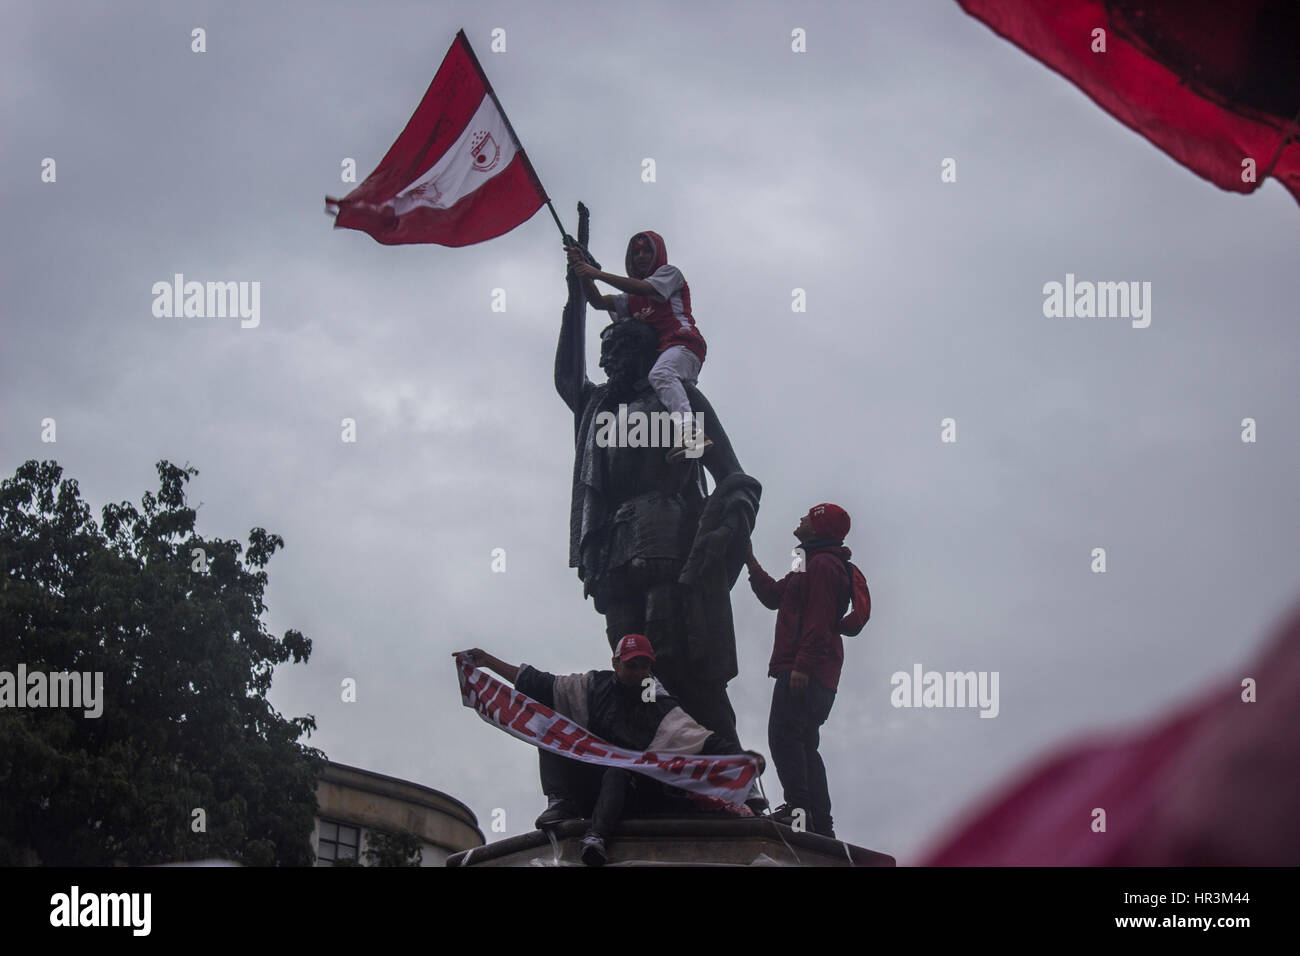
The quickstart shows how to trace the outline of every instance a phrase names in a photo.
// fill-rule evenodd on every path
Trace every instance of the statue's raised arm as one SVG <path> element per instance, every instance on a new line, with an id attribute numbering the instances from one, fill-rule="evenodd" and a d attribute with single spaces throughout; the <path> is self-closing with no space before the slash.
<path id="1" fill-rule="evenodd" d="M 585 353 L 585 322 L 587 301 L 581 278 L 576 275 L 571 263 L 567 273 L 568 299 L 564 308 L 555 361 L 554 381 L 558 393 L 575 416 L 580 416 L 594 385 L 586 376 Z M 589 212 L 583 204 L 578 203 L 578 245 L 585 250 L 589 240 Z"/>

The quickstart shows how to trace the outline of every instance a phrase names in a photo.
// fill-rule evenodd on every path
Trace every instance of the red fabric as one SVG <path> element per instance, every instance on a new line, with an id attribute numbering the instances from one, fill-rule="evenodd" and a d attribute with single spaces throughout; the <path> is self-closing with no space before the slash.
<path id="1" fill-rule="evenodd" d="M 1104 109 L 1192 171 L 1227 190 L 1250 194 L 1264 181 L 1267 170 L 1300 202 L 1300 133 L 1294 122 L 1300 107 L 1300 18 L 1293 0 L 1236 0 L 1228 5 L 1216 0 L 957 0 L 968 13 L 1074 83 Z M 1093 29 L 1105 29 L 1106 52 L 1092 52 Z M 1243 181 L 1243 159 L 1254 159 L 1256 182 Z"/>
<path id="2" fill-rule="evenodd" d="M 678 294 L 681 305 L 681 318 L 675 313 L 671 301 L 661 302 L 653 297 L 628 294 L 628 314 L 645 322 L 655 329 L 659 336 L 659 348 L 661 352 L 676 345 L 683 345 L 689 349 L 703 362 L 706 354 L 706 343 L 696 327 L 691 311 L 689 285 L 684 279 Z M 642 236 L 649 238 L 654 245 L 655 257 L 647 276 L 668 263 L 665 242 L 658 233 L 651 231 L 635 234 L 629 241 L 625 258 L 625 268 L 629 277 L 638 278 L 632 275 L 632 249 L 637 237 Z"/>
<path id="3" fill-rule="evenodd" d="M 852 611 L 839 622 L 838 630 L 841 635 L 852 637 L 860 634 L 865 625 L 869 621 L 871 612 L 871 601 L 869 589 L 860 568 L 852 565 L 849 570 L 852 577 L 851 599 Z"/>
<path id="4" fill-rule="evenodd" d="M 342 200 L 335 227 L 359 229 L 383 244 L 433 243 L 453 247 L 466 246 L 502 235 L 528 219 L 545 200 L 535 192 L 524 154 L 518 153 L 504 171 L 463 199 L 447 209 L 417 208 L 399 217 L 390 210 L 355 204 L 345 206 L 351 199 Z"/>
<path id="5" fill-rule="evenodd" d="M 432 243 L 450 246 L 465 246 L 499 236 L 527 220 L 548 200 L 521 146 L 505 170 L 446 210 L 421 207 L 400 216 L 382 207 L 436 164 L 463 132 L 490 88 L 462 30 L 456 37 L 414 114 L 374 171 L 343 200 L 326 200 L 339 208 L 334 227 L 360 229 L 382 244 Z"/>
<path id="6" fill-rule="evenodd" d="M 656 660 L 650 641 L 642 634 L 627 634 L 620 641 L 616 649 L 615 656 L 625 662 L 639 656 L 647 657 L 652 661 Z"/>
<path id="7" fill-rule="evenodd" d="M 1192 703 L 1133 732 L 1096 738 L 1052 754 L 988 801 L 924 858 L 922 865 L 1300 866 L 1300 702 L 1300 612 L 1297 608 L 1259 658 Z M 1255 679 L 1257 701 L 1244 702 L 1242 679 Z M 1095 807 L 1106 810 L 1106 832 L 1092 831 Z"/>
<path id="8" fill-rule="evenodd" d="M 833 546 L 807 553 L 805 571 L 792 571 L 779 581 L 775 581 L 761 569 L 750 574 L 749 581 L 756 596 L 767 608 L 778 610 L 773 651 L 769 663 L 769 677 L 784 671 L 797 670 L 813 677 L 829 690 L 837 690 L 844 654 L 839 628 L 840 619 L 848 605 L 850 586 L 845 563 L 851 558 L 850 549 L 840 546 Z"/>
<path id="9" fill-rule="evenodd" d="M 625 255 L 625 273 L 630 277 L 643 279 L 663 266 L 667 264 L 666 244 L 660 235 L 652 231 L 646 231 L 635 234 L 630 238 Z M 654 253 L 654 258 L 648 271 L 643 275 L 633 276 L 633 252 L 638 240 L 644 237 L 650 242 Z"/>
<path id="10" fill-rule="evenodd" d="M 813 506 L 810 510 L 808 516 L 811 528 L 818 538 L 830 539 L 838 541 L 842 541 L 849 532 L 851 525 L 850 517 L 845 510 L 836 505 L 828 503 L 824 503 Z"/>

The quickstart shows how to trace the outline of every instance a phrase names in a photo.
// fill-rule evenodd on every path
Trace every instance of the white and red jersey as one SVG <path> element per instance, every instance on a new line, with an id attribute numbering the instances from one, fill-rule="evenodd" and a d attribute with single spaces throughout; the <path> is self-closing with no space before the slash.
<path id="1" fill-rule="evenodd" d="M 677 345 L 685 346 L 703 362 L 707 346 L 697 328 L 691 312 L 689 287 L 679 269 L 667 263 L 666 246 L 661 236 L 654 232 L 646 231 L 633 236 L 629 241 L 625 264 L 628 275 L 632 274 L 631 254 L 637 238 L 643 236 L 650 240 L 655 250 L 651 273 L 643 279 L 654 288 L 656 294 L 652 296 L 622 294 L 611 296 L 614 306 L 610 311 L 615 320 L 634 318 L 642 320 L 655 329 L 659 337 L 660 352 Z"/>

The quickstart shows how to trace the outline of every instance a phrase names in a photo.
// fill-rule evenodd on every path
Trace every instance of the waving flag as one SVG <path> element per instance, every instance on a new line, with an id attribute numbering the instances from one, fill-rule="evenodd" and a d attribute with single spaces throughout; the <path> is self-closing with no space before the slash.
<path id="1" fill-rule="evenodd" d="M 1300 827 L 1296 827 L 1296 809 L 1300 804 L 1300 643 L 1300 607 L 1290 610 L 1259 655 L 1169 714 L 1161 714 L 1131 731 L 1109 733 L 1060 748 L 1010 780 L 960 821 L 920 863 L 927 866 L 1065 866 L 1294 867 L 1300 863 Z"/>
<path id="2" fill-rule="evenodd" d="M 964 10 L 1081 88 L 1096 103 L 1186 167 L 1224 189 L 1249 194 L 1271 175 L 1300 202 L 1300 4 L 1292 0 L 1025 0 L 957 0 Z"/>
<path id="3" fill-rule="evenodd" d="M 449 246 L 465 246 L 499 236 L 529 219 L 548 199 L 493 92 L 463 31 L 459 32 L 413 116 L 375 170 L 343 200 L 326 199 L 328 210 L 336 213 L 335 227 L 361 229 L 382 244 L 433 243 Z"/>

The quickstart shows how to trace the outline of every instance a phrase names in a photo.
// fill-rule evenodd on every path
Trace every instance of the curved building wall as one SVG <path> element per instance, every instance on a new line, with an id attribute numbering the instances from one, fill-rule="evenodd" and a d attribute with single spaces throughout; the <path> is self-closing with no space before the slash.
<path id="1" fill-rule="evenodd" d="M 333 865 L 335 859 L 358 859 L 363 863 L 367 842 L 367 829 L 396 834 L 402 831 L 412 832 L 421 842 L 421 866 L 442 866 L 451 854 L 484 845 L 486 841 L 473 812 L 463 803 L 440 791 L 407 781 L 330 761 L 323 771 L 317 785 L 318 812 L 312 839 L 318 866 Z"/>

